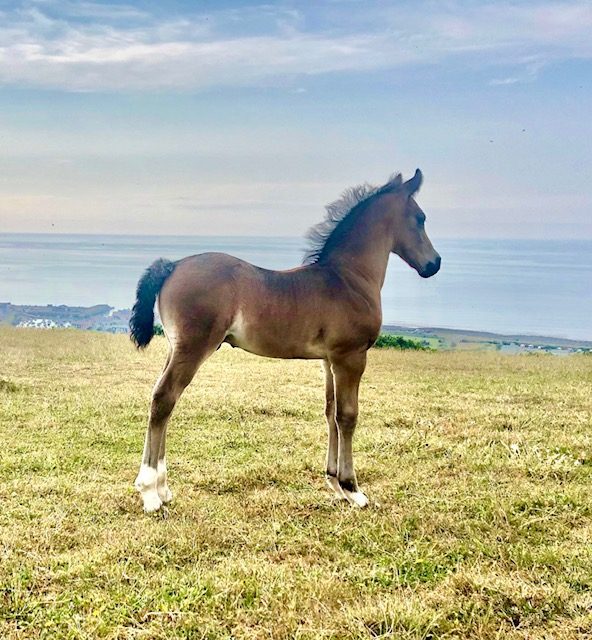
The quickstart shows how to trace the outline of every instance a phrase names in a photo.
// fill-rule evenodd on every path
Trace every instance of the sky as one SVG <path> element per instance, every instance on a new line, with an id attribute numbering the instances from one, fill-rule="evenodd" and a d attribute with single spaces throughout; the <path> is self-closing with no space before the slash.
<path id="1" fill-rule="evenodd" d="M 427 228 L 432 238 L 592 238 L 592 1 L 491 2 L 472 0 L 411 1 L 341 0 L 266 3 L 218 1 L 82 2 L 50 0 L 0 2 L 0 232 L 109 233 L 196 235 L 300 235 L 322 218 L 324 205 L 338 197 L 346 187 L 363 182 L 383 184 L 394 171 L 410 177 L 418 166 L 426 178 L 417 199 L 428 216 Z"/>

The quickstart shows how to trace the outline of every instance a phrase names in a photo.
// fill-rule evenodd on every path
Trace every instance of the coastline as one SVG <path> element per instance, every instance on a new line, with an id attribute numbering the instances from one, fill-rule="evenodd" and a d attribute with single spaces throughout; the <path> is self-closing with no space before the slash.
<path id="1" fill-rule="evenodd" d="M 551 352 L 559 355 L 582 352 L 592 352 L 592 340 L 583 340 L 531 334 L 509 334 L 453 328 L 421 326 L 388 323 L 382 326 L 381 331 L 427 342 L 431 347 L 443 350 L 495 350 L 507 353 L 517 353 L 539 351 Z M 0 302 L 0 325 L 8 325 L 25 328 L 52 329 L 67 328 L 83 330 L 91 330 L 114 333 L 127 333 L 131 309 L 117 309 L 105 304 L 100 304 L 89 307 L 61 305 L 15 305 L 5 302 Z"/>
<path id="2" fill-rule="evenodd" d="M 581 340 L 559 337 L 517 333 L 513 334 L 507 334 L 491 332 L 440 327 L 423 327 L 389 324 L 382 327 L 383 331 L 411 338 L 426 340 L 430 342 L 437 341 L 439 348 L 448 349 L 494 349 L 510 353 L 516 353 L 534 351 L 562 351 L 566 353 L 582 351 L 592 351 L 592 340 Z"/>

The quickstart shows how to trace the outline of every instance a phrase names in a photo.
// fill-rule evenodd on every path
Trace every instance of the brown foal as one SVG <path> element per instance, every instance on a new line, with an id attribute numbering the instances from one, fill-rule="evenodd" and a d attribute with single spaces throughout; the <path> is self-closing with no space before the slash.
<path id="1" fill-rule="evenodd" d="M 369 502 L 358 486 L 352 458 L 352 438 L 358 417 L 358 389 L 366 364 L 366 355 L 379 333 L 382 319 L 380 294 L 390 253 L 396 253 L 423 277 L 430 277 L 440 269 L 440 259 L 424 230 L 425 215 L 413 197 L 421 185 L 422 175 L 419 170 L 405 183 L 399 174 L 380 188 L 365 186 L 348 190 L 341 200 L 329 206 L 327 219 L 309 233 L 316 247 L 307 255 L 304 265 L 287 271 L 266 270 L 226 254 L 208 253 L 188 257 L 176 262 L 160 259 L 150 266 L 139 281 L 130 324 L 132 339 L 139 348 L 147 346 L 153 334 L 154 306 L 157 295 L 161 320 L 170 346 L 164 369 L 154 388 L 142 462 L 135 486 L 142 495 L 145 512 L 156 511 L 173 497 L 168 487 L 165 457 L 166 424 L 175 404 L 201 364 L 224 342 L 262 356 L 278 358 L 323 359 L 326 377 L 326 417 L 328 428 L 326 482 L 338 496 L 361 508 Z"/>

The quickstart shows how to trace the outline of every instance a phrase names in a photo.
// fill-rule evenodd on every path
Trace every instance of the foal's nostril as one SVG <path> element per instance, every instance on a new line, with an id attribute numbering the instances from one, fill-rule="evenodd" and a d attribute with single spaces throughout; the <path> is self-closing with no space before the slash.
<path id="1" fill-rule="evenodd" d="M 439 271 L 441 263 L 441 258 L 439 255 L 435 260 L 427 264 L 423 271 L 419 274 L 424 278 L 428 278 L 434 275 Z"/>

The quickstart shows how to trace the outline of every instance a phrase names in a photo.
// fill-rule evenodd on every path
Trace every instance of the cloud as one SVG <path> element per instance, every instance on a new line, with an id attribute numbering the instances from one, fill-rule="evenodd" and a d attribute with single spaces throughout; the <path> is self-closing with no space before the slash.
<path id="1" fill-rule="evenodd" d="M 545 66 L 545 62 L 541 60 L 530 61 L 526 60 L 520 66 L 516 75 L 492 79 L 489 83 L 490 86 L 504 86 L 527 83 L 536 80 L 540 72 Z"/>
<path id="2" fill-rule="evenodd" d="M 302 9 L 264 5 L 187 14 L 172 18 L 126 4 L 60 3 L 48 1 L 22 5 L 0 16 L 0 84 L 52 88 L 75 91 L 161 90 L 165 89 L 196 90 L 217 86 L 259 86 L 316 75 L 340 72 L 360 72 L 447 61 L 492 67 L 504 63 L 526 71 L 536 57 L 538 69 L 554 60 L 592 57 L 592 5 L 588 2 L 543 2 L 523 4 L 458 2 L 435 4 L 402 4 L 394 9 L 371 3 L 348 4 L 347 12 L 333 3 L 311 4 Z M 508 84 L 519 81 L 523 73 L 514 73 L 491 84 Z"/>
<path id="3" fill-rule="evenodd" d="M 507 77 L 505 78 L 493 79 L 488 83 L 492 86 L 504 86 L 516 84 L 522 82 L 521 78 L 517 77 Z"/>

